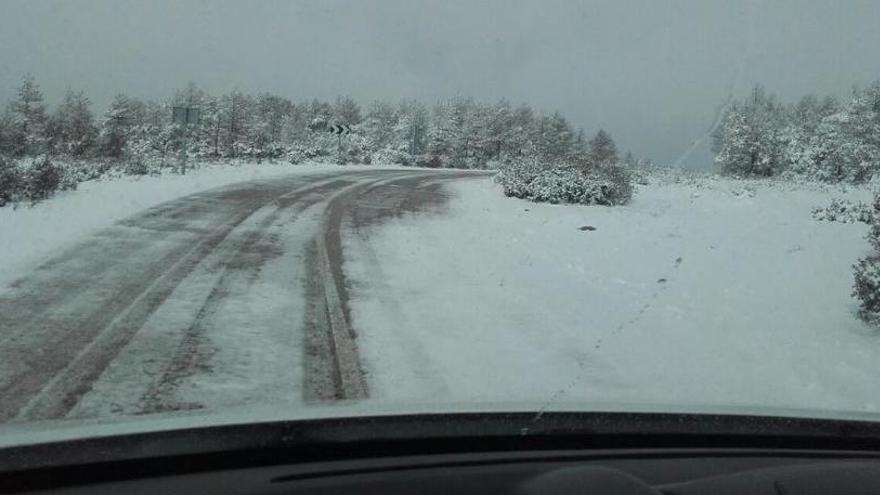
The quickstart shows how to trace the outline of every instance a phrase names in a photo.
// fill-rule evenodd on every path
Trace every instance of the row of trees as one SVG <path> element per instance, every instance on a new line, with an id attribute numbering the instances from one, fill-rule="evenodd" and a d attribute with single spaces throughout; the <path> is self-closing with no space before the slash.
<path id="1" fill-rule="evenodd" d="M 865 182 L 880 170 L 880 80 L 864 89 L 854 89 L 848 102 L 842 103 L 833 97 L 819 98 L 810 94 L 794 104 L 785 104 L 757 85 L 745 101 L 736 101 L 727 112 L 713 136 L 713 150 L 716 154 L 715 160 L 723 173 L 738 176 L 770 176 L 790 174 L 827 182 Z"/>
<path id="2" fill-rule="evenodd" d="M 406 100 L 396 103 L 377 101 L 364 108 L 350 98 L 340 97 L 331 103 L 315 100 L 297 103 L 281 96 L 269 94 L 248 95 L 237 90 L 215 97 L 191 83 L 166 101 L 144 101 L 125 95 L 117 95 L 102 115 L 94 116 L 89 99 L 81 92 L 69 90 L 60 104 L 50 113 L 34 78 L 28 75 L 0 118 L 0 154 L 12 157 L 47 155 L 124 160 L 134 157 L 171 157 L 179 151 L 185 131 L 188 136 L 190 153 L 199 157 L 230 158 L 288 158 L 292 161 L 325 157 L 342 162 L 369 163 L 374 162 L 464 168 L 484 168 L 489 162 L 531 157 L 551 164 L 586 155 L 597 162 L 617 162 L 617 149 L 610 135 L 602 131 L 588 140 L 582 130 L 577 130 L 559 113 L 541 114 L 526 105 L 514 106 L 504 100 L 489 105 L 466 98 L 454 98 L 428 107 L 417 101 Z M 186 129 L 171 120 L 173 106 L 188 106 L 200 109 L 201 122 Z M 351 126 L 353 132 L 339 141 L 326 130 L 331 123 Z"/>

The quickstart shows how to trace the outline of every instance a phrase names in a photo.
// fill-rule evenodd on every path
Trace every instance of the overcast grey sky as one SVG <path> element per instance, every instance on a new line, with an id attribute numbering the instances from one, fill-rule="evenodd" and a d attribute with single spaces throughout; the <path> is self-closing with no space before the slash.
<path id="1" fill-rule="evenodd" d="M 731 90 L 739 96 L 758 81 L 788 101 L 808 92 L 846 94 L 853 84 L 864 85 L 880 76 L 880 0 L 623 0 L 585 1 L 445 0 L 441 1 L 387 0 L 253 1 L 0 0 L 0 99 L 10 99 L 26 71 L 35 74 L 50 104 L 54 105 L 68 87 L 86 91 L 100 112 L 117 91 L 145 98 L 165 97 L 190 80 L 217 94 L 237 86 L 246 91 L 270 91 L 298 100 L 348 94 L 364 103 L 376 98 L 416 97 L 428 103 L 458 94 L 492 102 L 502 97 L 549 111 L 560 110 L 576 125 L 592 133 L 602 126 L 613 134 L 620 147 L 662 162 L 673 162 L 711 126 L 716 111 Z M 685 161 L 694 166 L 709 164 L 708 152 L 699 148 Z"/>

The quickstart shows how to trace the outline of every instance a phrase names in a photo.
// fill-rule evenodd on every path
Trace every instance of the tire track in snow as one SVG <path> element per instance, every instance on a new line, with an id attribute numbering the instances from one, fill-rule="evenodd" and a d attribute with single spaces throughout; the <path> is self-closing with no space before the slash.
<path id="1" fill-rule="evenodd" d="M 347 290 L 342 271 L 341 234 L 343 209 L 349 207 L 351 194 L 369 187 L 372 183 L 362 183 L 342 190 L 330 198 L 322 216 L 320 229 L 308 250 L 307 263 L 309 270 L 307 293 L 310 301 L 305 318 L 307 358 L 303 389 L 306 401 L 321 401 L 347 399 L 362 399 L 368 397 L 368 387 L 357 350 L 356 335 L 351 327 Z"/>
<path id="2" fill-rule="evenodd" d="M 326 184 L 295 191 L 277 198 L 271 211 L 258 221 L 257 225 L 243 234 L 243 238 L 231 244 L 217 262 L 224 272 L 218 279 L 190 325 L 162 374 L 141 397 L 140 414 L 147 414 L 166 411 L 200 408 L 200 404 L 175 402 L 173 396 L 183 380 L 195 374 L 199 368 L 208 368 L 207 358 L 200 349 L 205 346 L 205 341 L 214 323 L 213 318 L 220 307 L 230 295 L 253 282 L 265 263 L 272 257 L 285 254 L 278 247 L 276 252 L 266 252 L 257 246 L 265 240 L 270 227 L 278 223 L 280 216 L 289 209 L 293 209 L 292 215 L 296 216 L 318 201 L 309 197 L 324 194 L 337 188 L 352 184 L 351 180 L 336 180 Z M 252 261 L 242 261 L 255 254 Z"/>
<path id="3" fill-rule="evenodd" d="M 65 328 L 63 320 L 59 322 L 55 338 L 42 343 L 46 348 L 38 348 L 29 362 L 19 368 L 13 376 L 6 375 L 0 393 L 5 399 L 0 405 L 0 421 L 15 420 L 21 421 L 59 418 L 67 414 L 154 311 L 160 306 L 182 280 L 236 228 L 262 206 L 290 193 L 291 182 L 281 181 L 277 184 L 259 183 L 213 193 L 211 197 L 226 201 L 227 219 L 202 236 L 192 247 L 185 246 L 185 238 L 172 240 L 188 248 L 182 254 L 176 245 L 162 258 L 151 261 L 150 270 L 114 296 L 115 305 L 101 305 L 100 298 L 94 300 L 91 307 L 73 308 L 84 314 L 79 325 Z M 189 229 L 187 222 L 179 223 L 190 214 L 201 220 L 200 213 L 209 214 L 218 206 L 211 200 L 208 206 L 193 205 L 193 197 L 171 202 L 182 204 L 178 209 L 163 205 L 124 221 L 120 224 L 138 224 L 138 219 L 145 218 L 147 229 L 176 231 L 174 227 L 163 229 L 155 223 L 156 218 L 168 217 L 174 223 Z M 0 360 L 20 359 L 35 347 L 32 339 L 0 347 Z M 86 291 L 100 294 L 118 289 L 114 287 L 83 287 Z M 77 250 L 73 247 L 67 254 L 75 258 Z M 63 287 L 65 278 L 63 273 L 50 281 L 61 279 Z M 75 287 L 67 292 L 78 293 Z M 325 179 L 319 175 L 311 180 Z M 45 323 L 36 321 L 37 328 Z M 49 262 L 48 268 L 59 262 Z M 66 292 L 61 299 L 71 297 Z M 87 250 L 86 257 L 94 256 Z"/>
<path id="4" fill-rule="evenodd" d="M 128 341 L 152 312 L 161 304 L 183 278 L 239 224 L 250 215 L 250 211 L 238 213 L 209 236 L 194 246 L 150 283 L 102 328 L 93 339 L 60 369 L 46 370 L 44 366 L 28 374 L 0 392 L 7 397 L 11 395 L 18 399 L 6 400 L 0 408 L 0 420 L 13 417 L 17 420 L 35 420 L 62 417 L 77 404 L 78 398 L 88 391 L 90 383 L 96 379 L 116 354 Z M 254 207 L 256 203 L 250 203 L 248 207 Z"/>
<path id="5" fill-rule="evenodd" d="M 30 373 L 17 382 L 17 396 L 28 399 L 13 416 L 16 420 L 29 421 L 64 417 L 90 389 L 92 384 L 152 314 L 205 257 L 218 248 L 231 232 L 264 205 L 278 200 L 290 192 L 279 193 L 273 189 L 269 190 L 268 197 L 258 194 L 256 199 L 248 200 L 241 204 L 229 220 L 200 241 L 150 283 L 123 309 L 84 347 L 46 382 L 46 373 Z M 0 420 L 5 419 L 22 400 L 4 401 L 0 411 Z M 243 194 L 248 195 L 248 191 L 239 192 L 233 191 L 233 195 Z M 176 220 L 178 215 L 170 215 Z"/>
<path id="6" fill-rule="evenodd" d="M 359 193 L 407 178 L 424 177 L 451 178 L 452 172 L 366 171 L 290 180 L 261 181 L 197 194 L 158 206 L 120 222 L 46 262 L 0 296 L 0 306 L 15 309 L 0 316 L 0 394 L 5 398 L 0 405 L 0 422 L 57 419 L 66 416 L 92 388 L 149 319 L 177 289 L 208 257 L 233 265 L 249 253 L 281 213 L 292 208 L 299 212 L 326 201 L 321 230 L 308 252 L 308 272 L 306 318 L 318 323 L 303 337 L 307 342 L 319 334 L 325 340 L 324 353 L 304 357 L 307 378 L 310 366 L 322 372 L 305 379 L 314 387 L 303 389 L 307 399 L 363 398 L 368 394 L 367 381 L 362 371 L 347 303 L 347 289 L 342 266 L 342 231 L 344 220 L 352 214 Z M 191 407 L 185 401 L 171 402 L 180 383 L 204 370 L 211 358 L 200 352 L 212 328 L 211 316 L 222 301 L 235 298 L 228 290 L 242 280 L 224 273 L 208 279 L 212 285 L 193 285 L 203 292 L 191 293 L 198 302 L 195 323 L 166 334 L 179 342 L 160 347 L 173 356 L 155 356 L 160 371 L 158 383 L 146 394 L 146 412 Z M 404 195 L 383 217 L 417 209 L 424 200 L 406 188 L 388 189 L 390 195 Z M 344 178 L 355 184 L 329 198 L 319 197 L 339 187 L 318 188 L 316 182 Z M 275 202 L 279 205 L 264 223 L 255 219 L 253 214 Z M 124 401 L 126 393 L 105 379 L 101 385 Z M 330 384 L 320 378 L 328 368 L 335 376 Z M 297 196 L 290 190 L 298 185 L 305 196 Z M 150 379 L 136 381 L 145 391 Z M 260 225 L 251 231 L 246 227 L 253 222 Z M 244 272 L 255 273 L 256 267 L 245 267 Z M 91 406 L 101 397 L 93 396 Z"/>
<path id="7" fill-rule="evenodd" d="M 362 399 L 369 396 L 368 378 L 365 374 L 365 367 L 357 347 L 357 333 L 351 317 L 349 303 L 349 289 L 343 269 L 342 234 L 344 220 L 363 210 L 361 200 L 369 195 L 382 197 L 383 193 L 394 199 L 387 208 L 375 210 L 371 221 L 379 222 L 387 218 L 421 210 L 437 202 L 439 186 L 431 187 L 433 195 L 416 187 L 423 181 L 438 179 L 453 179 L 465 175 L 445 172 L 405 175 L 352 186 L 331 198 L 324 213 L 321 230 L 309 251 L 308 264 L 312 268 L 307 289 L 311 303 L 308 307 L 306 318 L 306 353 L 309 358 L 304 377 L 305 401 L 312 402 L 346 399 Z M 329 360 L 320 357 L 329 356 Z"/>
<path id="8" fill-rule="evenodd" d="M 361 192 L 355 200 L 355 207 L 351 209 L 348 221 L 352 234 L 349 241 L 362 259 L 362 277 L 367 280 L 382 308 L 384 318 L 395 335 L 401 361 L 407 363 L 407 376 L 417 376 L 422 393 L 427 396 L 440 397 L 449 396 L 449 387 L 441 374 L 435 370 L 430 353 L 408 330 L 409 326 L 419 323 L 408 321 L 398 301 L 389 295 L 394 293 L 386 281 L 387 277 L 382 269 L 379 256 L 370 240 L 369 229 L 390 216 L 399 216 L 406 212 L 412 213 L 436 209 L 448 200 L 448 196 L 442 189 L 442 183 L 434 177 L 405 179 L 393 182 L 385 187 L 376 187 Z M 393 188 L 397 189 L 396 194 L 388 192 Z M 449 181 L 454 178 L 442 178 Z"/>

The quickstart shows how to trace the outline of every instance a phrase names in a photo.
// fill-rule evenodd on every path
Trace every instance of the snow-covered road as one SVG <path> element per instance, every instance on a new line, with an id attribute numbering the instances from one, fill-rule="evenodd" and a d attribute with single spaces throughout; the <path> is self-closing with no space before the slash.
<path id="1" fill-rule="evenodd" d="M 553 408 L 767 411 L 771 408 L 864 412 L 880 411 L 880 387 L 876 365 L 880 339 L 855 317 L 855 302 L 850 298 L 851 264 L 868 251 L 864 225 L 813 221 L 809 211 L 837 196 L 867 201 L 871 190 L 738 182 L 718 179 L 656 183 L 640 188 L 631 206 L 610 208 L 537 204 L 506 198 L 486 175 L 448 171 L 333 169 L 291 174 L 279 170 L 238 183 L 174 199 L 173 185 L 164 190 L 167 201 L 137 213 L 113 212 L 82 220 L 86 234 L 37 232 L 48 241 L 30 256 L 7 240 L 8 258 L 0 273 L 0 423 L 15 424 L 40 420 L 105 418 L 184 411 L 211 413 L 255 408 L 285 411 L 355 398 L 354 408 L 422 403 L 425 410 L 447 409 L 450 404 L 524 403 Z M 85 200 L 88 188 L 30 210 L 2 213 L 12 229 L 18 214 L 52 223 L 77 222 L 78 209 L 65 212 L 57 205 Z M 179 197 L 198 186 L 181 184 Z M 236 182 L 218 178 L 214 185 Z"/>
<path id="2" fill-rule="evenodd" d="M 341 268 L 341 223 L 357 209 L 370 210 L 373 221 L 441 203 L 433 182 L 475 176 L 467 173 L 367 169 L 307 175 L 299 174 L 245 182 L 169 201 L 122 220 L 67 247 L 6 287 L 0 294 L 0 421 L 29 421 L 157 413 L 186 410 L 218 410 L 235 407 L 285 405 L 345 398 L 365 398 L 368 393 L 348 316 L 346 287 Z"/>

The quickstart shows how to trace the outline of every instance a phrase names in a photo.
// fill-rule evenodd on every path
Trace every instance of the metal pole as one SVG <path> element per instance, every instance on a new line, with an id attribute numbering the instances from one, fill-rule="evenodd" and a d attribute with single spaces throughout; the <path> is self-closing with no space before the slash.
<path id="1" fill-rule="evenodd" d="M 411 151 L 411 160 L 413 165 L 415 165 L 416 159 L 415 160 L 416 150 L 416 129 L 415 114 L 413 114 L 412 129 L 412 136 L 410 149 Z"/>
<path id="2" fill-rule="evenodd" d="M 182 149 L 181 175 L 185 175 L 186 171 L 188 144 L 188 128 L 185 124 L 184 131 L 184 135 Z"/>
<path id="3" fill-rule="evenodd" d="M 188 129 L 186 124 L 184 123 L 182 128 L 181 147 L 179 158 L 179 173 L 184 176 L 186 173 L 187 151 L 188 149 Z"/>

